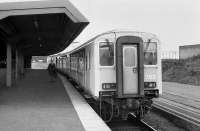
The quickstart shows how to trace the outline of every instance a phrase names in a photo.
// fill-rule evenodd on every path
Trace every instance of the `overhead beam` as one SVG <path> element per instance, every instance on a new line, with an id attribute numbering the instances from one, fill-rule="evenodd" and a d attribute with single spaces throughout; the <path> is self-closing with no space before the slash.
<path id="1" fill-rule="evenodd" d="M 5 37 L 8 42 L 17 46 L 22 49 L 22 53 L 25 52 L 24 56 L 25 55 L 29 55 L 36 54 L 36 55 L 45 54 L 47 55 L 51 53 L 56 53 L 61 51 L 67 47 L 80 33 L 89 23 L 87 19 L 67 0 L 29 0 L 31 1 L 17 2 L 19 1 L 13 2 L 2 2 L 0 5 L 0 21 L 4 22 L 8 22 L 8 25 L 4 26 L 0 29 L 4 33 L 3 29 L 8 34 L 12 34 Z M 34 23 L 34 16 L 37 17 Z M 25 46 L 28 44 L 32 45 L 34 46 Z M 64 33 L 67 29 L 69 32 Z M 42 38 L 42 41 L 37 39 Z M 41 43 L 45 46 L 40 46 Z"/>
<path id="2" fill-rule="evenodd" d="M 75 16 L 74 17 L 70 11 L 63 7 L 58 7 L 56 8 L 50 7 L 48 8 L 37 8 L 27 9 L 9 10 L 1 10 L 0 19 L 2 19 L 8 16 L 8 14 L 11 16 L 23 15 L 27 15 L 42 14 L 49 14 L 51 11 L 52 15 L 54 12 L 55 14 L 58 13 L 64 13 L 75 23 L 79 22 L 79 21 Z"/>
<path id="3" fill-rule="evenodd" d="M 8 26 L 8 21 L 7 23 L 3 21 L 0 21 L 0 29 L 7 35 L 11 35 L 15 33 L 14 27 L 10 24 Z"/>
<path id="4" fill-rule="evenodd" d="M 17 40 L 25 38 L 29 38 L 30 37 L 38 40 L 38 37 L 42 37 L 41 38 L 48 36 L 50 38 L 60 37 L 58 36 L 63 37 L 64 33 L 63 33 L 59 31 L 51 30 L 53 31 L 49 30 L 47 31 L 42 31 L 36 34 L 34 32 L 30 32 L 20 33 L 15 35 L 11 37 L 8 38 L 11 40 Z"/>

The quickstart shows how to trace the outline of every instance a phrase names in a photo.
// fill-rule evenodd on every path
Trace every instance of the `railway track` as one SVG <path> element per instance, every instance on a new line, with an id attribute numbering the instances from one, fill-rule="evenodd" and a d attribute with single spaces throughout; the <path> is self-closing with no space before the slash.
<path id="1" fill-rule="evenodd" d="M 162 98 L 172 101 L 176 102 L 177 103 L 181 103 L 179 104 L 185 105 L 192 108 L 199 110 L 200 110 L 200 98 L 198 97 L 185 96 L 184 94 L 178 94 L 170 92 L 163 92 Z"/>
<path id="2" fill-rule="evenodd" d="M 153 126 L 148 125 L 145 121 L 136 119 L 136 116 L 132 113 L 130 113 L 128 118 L 127 120 L 123 120 L 115 118 L 110 122 L 106 123 L 111 129 L 113 131 L 158 131 L 152 127 Z M 79 91 L 79 92 L 85 99 L 88 103 L 93 109 L 97 114 L 98 112 L 98 110 L 97 112 L 96 107 L 93 101 L 91 101 L 90 97 L 86 95 Z"/>
<path id="3" fill-rule="evenodd" d="M 169 114 L 175 118 L 176 117 L 180 119 L 178 120 L 182 120 L 187 123 L 193 125 L 198 128 L 198 126 L 200 130 L 200 110 L 199 110 L 195 108 L 190 107 L 190 106 L 178 103 L 174 101 L 163 98 L 159 98 L 159 100 L 157 100 L 154 102 L 153 107 L 166 113 Z"/>
<path id="4" fill-rule="evenodd" d="M 136 119 L 136 116 L 132 113 L 130 113 L 128 118 L 127 120 L 123 120 L 116 118 L 112 119 L 111 122 L 106 123 L 111 129 L 113 131 L 158 131 L 151 126 L 145 122 L 146 121 Z M 82 93 L 82 95 L 86 100 L 90 106 L 94 109 L 94 112 L 95 110 L 97 114 L 98 113 L 96 106 L 92 103 L 94 102 L 88 101 L 88 98 L 83 95 Z"/>
<path id="5" fill-rule="evenodd" d="M 156 129 L 155 129 L 142 120 L 137 120 L 134 114 L 130 114 L 127 120 L 121 120 L 115 119 L 111 122 L 107 123 L 109 127 L 110 127 L 112 131 L 156 131 Z"/>

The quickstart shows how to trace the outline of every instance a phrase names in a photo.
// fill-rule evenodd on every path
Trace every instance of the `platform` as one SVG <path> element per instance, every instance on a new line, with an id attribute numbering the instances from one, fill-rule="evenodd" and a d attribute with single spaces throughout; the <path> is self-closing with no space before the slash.
<path id="1" fill-rule="evenodd" d="M 88 123 L 83 121 L 88 118 L 94 122 L 95 125 L 99 126 L 99 129 L 106 130 L 110 130 L 109 129 L 104 122 L 99 120 L 100 119 L 93 114 L 91 118 L 89 113 L 87 114 L 91 107 L 87 107 L 86 105 L 80 96 L 78 96 L 78 93 L 70 87 L 72 89 L 66 91 L 67 86 L 71 86 L 69 83 L 64 87 L 60 79 L 58 77 L 54 82 L 50 82 L 50 78 L 46 70 L 26 70 L 26 74 L 24 79 L 20 80 L 14 87 L 8 88 L 0 88 L 0 131 L 64 131 L 68 130 L 73 131 L 77 131 L 94 130 L 95 126 L 83 125 Z M 83 113 L 78 113 L 77 106 L 78 106 L 80 112 L 81 109 Z M 69 98 L 68 94 L 73 94 L 76 96 L 70 96 Z M 101 124 L 95 123 L 95 121 L 101 123 Z M 73 107 L 75 102 L 76 108 Z M 102 127 L 103 124 L 106 127 Z M 68 91 L 73 91 L 72 93 Z M 84 103 L 79 103 L 81 101 Z"/>

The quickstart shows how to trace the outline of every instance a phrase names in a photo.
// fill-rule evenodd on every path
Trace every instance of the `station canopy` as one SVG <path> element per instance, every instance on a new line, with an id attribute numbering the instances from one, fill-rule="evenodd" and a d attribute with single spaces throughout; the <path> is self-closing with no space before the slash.
<path id="1" fill-rule="evenodd" d="M 14 47 L 19 49 L 24 55 L 29 56 L 42 56 L 54 54 L 59 52 L 65 49 L 81 32 L 89 23 L 87 19 L 67 0 L 7 0 L 6 2 L 0 1 L 0 45 L 3 43 L 10 43 Z M 3 49 L 0 46 L 0 51 Z"/>

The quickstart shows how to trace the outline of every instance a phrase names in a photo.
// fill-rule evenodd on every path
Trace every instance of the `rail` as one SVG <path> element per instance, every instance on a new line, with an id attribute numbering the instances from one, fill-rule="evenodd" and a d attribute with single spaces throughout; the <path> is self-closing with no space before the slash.
<path id="1" fill-rule="evenodd" d="M 134 114 L 132 113 L 131 112 L 127 120 L 125 120 L 115 119 L 108 123 L 107 123 L 109 127 L 110 127 L 112 131 L 158 131 L 151 126 L 149 125 L 144 121 L 142 120 L 138 120 Z"/>
<path id="2" fill-rule="evenodd" d="M 143 120 L 139 120 L 139 121 L 141 124 L 142 125 L 148 129 L 150 131 L 158 131 L 155 129 L 150 125 Z M 132 113 L 130 113 L 132 117 L 133 116 L 136 120 L 136 116 Z"/>
<path id="3" fill-rule="evenodd" d="M 155 101 L 153 105 L 154 108 L 161 110 L 173 116 L 185 121 L 198 127 L 200 127 L 200 111 L 194 109 L 188 106 L 180 104 L 181 103 L 177 103 L 173 101 L 166 99 L 162 98 L 158 101 Z"/>

